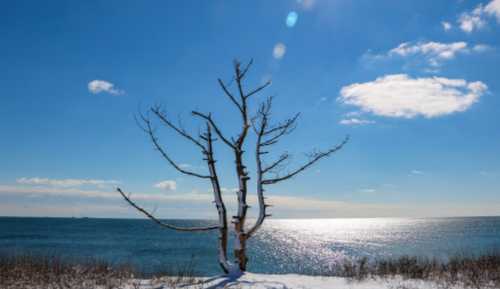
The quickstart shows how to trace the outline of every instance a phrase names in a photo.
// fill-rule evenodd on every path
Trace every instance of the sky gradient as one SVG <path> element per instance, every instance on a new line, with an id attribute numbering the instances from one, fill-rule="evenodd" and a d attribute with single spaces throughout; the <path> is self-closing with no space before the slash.
<path id="1" fill-rule="evenodd" d="M 268 190 L 274 218 L 293 218 L 500 215 L 500 77 L 500 0 L 466 1 L 385 1 L 311 0 L 263 1 L 30 1 L 3 1 L 0 5 L 0 87 L 0 216 L 42 216 L 139 217 L 138 213 L 127 206 L 113 188 L 119 186 L 161 217 L 176 218 L 212 218 L 216 216 L 209 184 L 177 173 L 161 157 L 135 122 L 134 115 L 154 104 L 162 104 L 172 119 L 180 118 L 187 129 L 196 133 L 200 123 L 192 120 L 190 114 L 193 109 L 210 112 L 228 134 L 235 134 L 239 126 L 239 115 L 217 85 L 217 77 L 230 81 L 233 59 L 255 60 L 246 87 L 254 87 L 271 78 L 273 84 L 251 102 L 253 112 L 266 96 L 273 95 L 275 99 L 273 118 L 280 120 L 301 111 L 299 127 L 274 150 L 276 156 L 285 150 L 295 153 L 292 167 L 305 159 L 303 153 L 336 144 L 349 134 L 352 139 L 342 150 L 301 175 Z M 179 163 L 196 171 L 205 172 L 199 152 L 167 129 L 159 127 L 160 140 Z M 216 153 L 221 180 L 229 207 L 234 206 L 236 181 L 231 154 L 219 143 Z M 245 156 L 252 178 L 254 159 L 250 148 Z"/>

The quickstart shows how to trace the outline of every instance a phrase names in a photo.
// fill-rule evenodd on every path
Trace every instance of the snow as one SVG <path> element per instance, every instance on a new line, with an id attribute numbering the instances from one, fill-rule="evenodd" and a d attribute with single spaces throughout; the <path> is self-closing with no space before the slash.
<path id="1" fill-rule="evenodd" d="M 130 288 L 153 289 L 172 289 L 176 288 L 191 289 L 209 289 L 224 288 L 245 289 L 249 288 L 256 289 L 439 289 L 444 288 L 451 289 L 461 289 L 464 287 L 450 285 L 443 287 L 443 284 L 437 284 L 429 281 L 415 280 L 405 280 L 400 278 L 382 279 L 369 279 L 361 281 L 351 280 L 346 278 L 338 277 L 307 276 L 294 274 L 274 275 L 246 273 L 240 276 L 203 278 L 197 279 L 197 283 L 190 285 L 180 283 L 174 285 L 166 280 L 142 280 L 139 287 L 136 285 Z"/>

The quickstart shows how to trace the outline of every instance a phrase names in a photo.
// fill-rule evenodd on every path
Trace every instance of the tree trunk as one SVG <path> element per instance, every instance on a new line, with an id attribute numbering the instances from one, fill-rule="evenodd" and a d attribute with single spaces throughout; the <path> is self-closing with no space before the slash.
<path id="1" fill-rule="evenodd" d="M 245 233 L 240 233 L 242 234 L 237 234 L 235 241 L 234 256 L 238 265 L 239 270 L 243 272 L 246 271 L 246 268 L 248 260 L 246 253 L 246 247 L 247 237 Z"/>
<path id="2" fill-rule="evenodd" d="M 248 259 L 246 255 L 246 244 L 247 236 L 245 230 L 245 224 L 247 213 L 248 206 L 246 202 L 247 190 L 247 182 L 249 178 L 247 173 L 243 164 L 243 151 L 239 148 L 235 148 L 235 154 L 236 172 L 238 176 L 239 181 L 238 202 L 238 208 L 237 215 L 233 219 L 234 226 L 236 237 L 235 235 L 235 240 L 233 253 L 238 266 L 239 270 L 246 271 L 246 265 Z"/>
<path id="3" fill-rule="evenodd" d="M 214 194 L 214 200 L 218 212 L 219 224 L 219 231 L 218 246 L 219 254 L 218 256 L 219 264 L 224 272 L 228 273 L 232 270 L 231 265 L 227 258 L 227 250 L 228 230 L 226 208 L 222 198 L 220 185 L 217 174 L 215 165 L 215 161 L 213 157 L 213 151 L 211 133 L 210 125 L 207 124 L 207 140 L 208 148 L 206 154 L 207 159 L 206 159 L 210 173 L 212 186 Z"/>

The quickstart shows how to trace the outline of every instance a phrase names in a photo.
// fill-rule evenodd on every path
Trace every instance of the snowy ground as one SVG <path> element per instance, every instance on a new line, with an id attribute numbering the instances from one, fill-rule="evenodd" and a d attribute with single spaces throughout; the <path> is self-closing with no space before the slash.
<path id="1" fill-rule="evenodd" d="M 387 289 L 461 289 L 464 287 L 432 283 L 427 281 L 394 279 L 386 280 L 378 279 L 376 280 L 370 279 L 363 281 L 354 281 L 338 277 L 329 277 L 307 276 L 291 274 L 281 275 L 272 275 L 247 273 L 238 278 L 218 277 L 199 279 L 198 283 L 193 285 L 186 285 L 180 284 L 172 285 L 172 283 L 164 280 L 143 280 L 139 283 L 135 283 L 131 288 L 138 289 L 169 289 L 173 288 L 196 289 L 206 289 L 225 288 L 244 289 L 248 288 L 259 289 Z"/>

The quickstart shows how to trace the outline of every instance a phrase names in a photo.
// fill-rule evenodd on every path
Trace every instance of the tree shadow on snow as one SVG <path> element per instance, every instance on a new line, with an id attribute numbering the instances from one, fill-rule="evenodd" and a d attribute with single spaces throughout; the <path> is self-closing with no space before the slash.
<path id="1" fill-rule="evenodd" d="M 244 275 L 230 275 L 226 276 L 222 276 L 214 277 L 204 280 L 196 285 L 211 284 L 207 287 L 202 287 L 205 289 L 238 288 L 242 288 L 239 286 L 245 286 L 245 288 L 253 288 L 254 286 L 259 288 L 274 289 L 290 289 L 284 283 L 275 281 L 257 281 L 239 280 Z M 215 281 L 212 285 L 211 283 Z"/>

